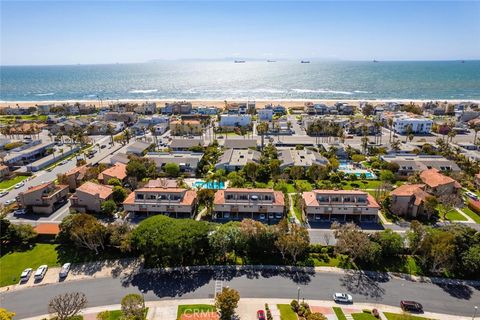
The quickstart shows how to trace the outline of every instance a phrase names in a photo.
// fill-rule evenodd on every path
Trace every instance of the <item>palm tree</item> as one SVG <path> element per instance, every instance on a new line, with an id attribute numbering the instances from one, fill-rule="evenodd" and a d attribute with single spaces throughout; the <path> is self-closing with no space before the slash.
<path id="1" fill-rule="evenodd" d="M 113 147 L 114 143 L 113 134 L 114 134 L 114 130 L 111 124 L 108 124 L 107 127 L 106 133 L 110 135 L 111 140 L 111 144 Z"/>
<path id="2" fill-rule="evenodd" d="M 479 130 L 480 132 L 480 124 L 476 123 L 472 123 L 470 126 L 470 128 L 474 130 L 474 136 L 473 143 L 474 145 L 477 144 L 477 135 Z"/>
<path id="3" fill-rule="evenodd" d="M 261 122 L 261 123 L 257 125 L 257 132 L 261 137 L 261 143 L 262 151 L 264 148 L 264 136 L 268 131 L 268 123 L 266 122 Z"/>
<path id="4" fill-rule="evenodd" d="M 364 152 L 364 154 L 367 154 L 367 150 L 369 141 L 369 138 L 365 135 L 361 138 L 362 148 Z"/>
<path id="5" fill-rule="evenodd" d="M 392 139 L 393 123 L 393 119 L 391 118 L 388 119 L 389 133 L 389 141 L 391 144 Z"/>
<path id="6" fill-rule="evenodd" d="M 406 128 L 406 137 L 405 141 L 406 143 L 408 138 L 411 134 L 412 136 L 413 130 L 413 128 L 411 124 L 408 124 Z"/>
<path id="7" fill-rule="evenodd" d="M 156 131 L 154 127 L 150 127 L 150 129 L 149 129 L 153 136 L 154 136 L 155 144 L 155 149 L 158 149 L 158 138 L 156 134 Z M 124 135 L 125 137 L 125 134 Z"/>

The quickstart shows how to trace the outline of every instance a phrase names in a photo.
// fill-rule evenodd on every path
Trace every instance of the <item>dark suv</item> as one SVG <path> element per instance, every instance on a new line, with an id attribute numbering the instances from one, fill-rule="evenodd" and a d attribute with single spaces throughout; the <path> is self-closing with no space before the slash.
<path id="1" fill-rule="evenodd" d="M 409 301 L 403 300 L 400 302 L 400 306 L 404 311 L 417 312 L 423 312 L 423 307 L 420 303 L 413 301 Z"/>

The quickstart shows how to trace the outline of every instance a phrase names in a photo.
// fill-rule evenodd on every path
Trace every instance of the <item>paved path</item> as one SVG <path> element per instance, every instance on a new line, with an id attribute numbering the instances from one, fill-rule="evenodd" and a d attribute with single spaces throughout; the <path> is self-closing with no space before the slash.
<path id="1" fill-rule="evenodd" d="M 0 306 L 16 312 L 19 318 L 36 316 L 46 313 L 48 303 L 52 297 L 62 293 L 76 291 L 85 293 L 89 302 L 88 307 L 104 306 L 119 303 L 124 295 L 144 291 L 147 301 L 153 301 L 179 299 L 213 299 L 216 279 L 223 279 L 225 285 L 237 289 L 243 298 L 261 298 L 266 297 L 282 299 L 291 299 L 297 296 L 297 288 L 300 288 L 300 297 L 309 300 L 330 300 L 332 292 L 349 292 L 357 303 L 381 304 L 398 306 L 399 301 L 405 299 L 417 300 L 423 304 L 426 311 L 469 316 L 475 305 L 480 305 L 480 287 L 462 283 L 448 283 L 438 284 L 405 280 L 399 278 L 348 271 L 316 272 L 312 271 L 300 272 L 281 270 L 242 268 L 242 270 L 211 268 L 199 271 L 189 270 L 139 272 L 135 274 L 129 273 L 122 273 L 109 277 L 71 281 L 49 285 L 41 285 L 31 288 L 0 293 Z M 24 307 L 28 300 L 28 308 Z"/>
<path id="2" fill-rule="evenodd" d="M 476 224 L 476 222 L 470 217 L 461 210 L 459 208 L 455 208 L 456 211 L 460 214 L 466 219 L 467 219 L 466 223 L 471 223 Z M 464 221 L 463 221 L 464 223 L 466 222 Z"/>

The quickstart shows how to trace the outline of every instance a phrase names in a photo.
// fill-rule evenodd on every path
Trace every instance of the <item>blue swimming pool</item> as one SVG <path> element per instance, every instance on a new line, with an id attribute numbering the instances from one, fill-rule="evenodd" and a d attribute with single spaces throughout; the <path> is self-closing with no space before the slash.
<path id="1" fill-rule="evenodd" d="M 197 181 L 192 185 L 196 188 L 201 189 L 201 188 L 212 189 L 216 190 L 225 188 L 225 186 L 224 182 L 219 182 L 215 181 L 209 182 L 208 183 L 204 181 Z"/>

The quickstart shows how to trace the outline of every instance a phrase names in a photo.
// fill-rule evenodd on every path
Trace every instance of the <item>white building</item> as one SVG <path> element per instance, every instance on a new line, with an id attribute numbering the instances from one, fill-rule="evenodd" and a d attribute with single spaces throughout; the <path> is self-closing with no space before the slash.
<path id="1" fill-rule="evenodd" d="M 393 128 L 395 133 L 402 134 L 406 134 L 410 125 L 413 134 L 428 134 L 431 132 L 433 121 L 429 119 L 425 118 L 413 118 L 406 116 L 401 116 L 393 119 Z"/>
<path id="2" fill-rule="evenodd" d="M 219 124 L 220 127 L 226 127 L 249 126 L 251 123 L 251 115 L 231 114 L 222 114 L 221 117 Z"/>
<path id="3" fill-rule="evenodd" d="M 257 112 L 258 116 L 258 120 L 261 121 L 271 121 L 273 117 L 273 109 L 259 109 Z"/>

